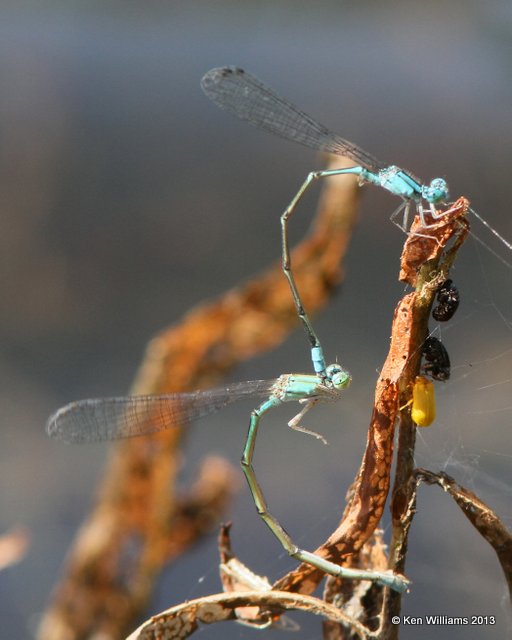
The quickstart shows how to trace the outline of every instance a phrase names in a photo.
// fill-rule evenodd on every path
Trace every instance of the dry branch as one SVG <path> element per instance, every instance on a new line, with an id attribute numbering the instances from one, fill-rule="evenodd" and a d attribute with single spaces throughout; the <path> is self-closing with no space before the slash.
<path id="1" fill-rule="evenodd" d="M 316 549 L 314 553 L 340 564 L 351 563 L 353 555 L 358 553 L 375 530 L 382 515 L 389 488 L 392 457 L 394 428 L 399 408 L 408 403 L 413 381 L 419 371 L 422 345 L 427 335 L 428 317 L 433 297 L 442 273 L 446 272 L 467 233 L 466 226 L 459 221 L 467 213 L 468 202 L 462 198 L 450 209 L 450 213 L 427 231 L 431 238 L 414 235 L 420 228 L 420 220 L 416 218 L 402 253 L 401 276 L 405 273 L 417 284 L 416 291 L 405 295 L 396 307 L 393 320 L 390 348 L 376 386 L 374 406 L 368 432 L 367 443 L 360 470 L 352 489 L 352 496 L 338 527 L 325 543 Z M 273 588 L 311 594 L 323 576 L 319 570 L 304 564 L 276 582 Z M 455 241 L 440 265 L 439 260 L 448 242 L 455 237 Z M 409 411 L 403 412 L 406 420 L 411 424 Z M 403 567 L 392 566 L 399 573 L 403 573 Z M 421 277 L 417 279 L 419 264 Z"/>
<path id="2" fill-rule="evenodd" d="M 364 627 L 337 608 L 319 599 L 308 596 L 271 590 L 266 592 L 256 591 L 218 594 L 201 598 L 178 605 L 151 618 L 130 635 L 126 640 L 160 640 L 164 638 L 179 640 L 188 637 L 197 630 L 200 624 L 210 624 L 238 619 L 236 610 L 241 607 L 251 607 L 280 612 L 285 611 L 301 610 L 351 627 L 358 633 L 360 638 L 364 639 L 368 637 Z"/>
<path id="3" fill-rule="evenodd" d="M 412 462 L 415 430 L 408 407 L 413 382 L 420 369 L 422 346 L 428 333 L 428 320 L 436 288 L 446 276 L 458 250 L 466 238 L 469 228 L 465 219 L 468 203 L 461 197 L 441 220 L 426 231 L 420 228 L 419 218 L 415 221 L 402 253 L 401 276 L 416 286 L 416 291 L 406 294 L 399 302 L 394 313 L 390 349 L 376 386 L 375 400 L 367 438 L 367 444 L 359 472 L 351 488 L 349 501 L 338 527 L 325 543 L 315 550 L 318 555 L 345 566 L 373 567 L 367 564 L 376 556 L 379 567 L 383 564 L 382 551 L 375 556 L 369 550 L 368 545 L 372 539 L 378 543 L 380 537 L 372 538 L 382 514 L 389 490 L 395 421 L 400 413 L 400 431 L 396 478 L 392 501 L 393 533 L 392 547 L 388 567 L 396 572 L 404 572 L 407 537 L 414 512 L 414 497 L 409 489 L 415 486 Z M 360 637 L 362 627 L 367 637 L 380 639 L 396 637 L 398 626 L 390 624 L 390 614 L 400 610 L 401 595 L 388 593 L 375 585 L 329 579 L 326 598 L 340 607 L 349 601 L 351 617 L 337 622 L 326 612 L 329 623 L 324 625 L 324 637 L 331 639 Z M 229 618 L 264 624 L 275 620 L 285 608 L 255 599 L 251 596 L 244 600 L 230 600 Z M 302 565 L 278 580 L 272 587 L 273 592 L 291 592 L 310 595 L 324 576 L 323 572 L 307 564 Z M 244 586 L 242 577 L 246 568 L 235 565 L 236 581 L 223 579 L 224 587 L 231 591 Z M 182 638 L 177 630 L 171 637 Z M 222 562 L 226 563 L 226 554 L 221 553 Z M 414 235 L 415 231 L 423 232 L 423 236 Z M 194 626 L 198 614 L 194 609 Z M 200 608 L 201 599 L 193 605 Z M 130 637 L 147 637 L 143 634 Z"/>
<path id="4" fill-rule="evenodd" d="M 428 484 L 437 484 L 453 498 L 464 514 L 482 536 L 494 549 L 506 579 L 509 591 L 509 596 L 512 601 L 512 534 L 505 526 L 495 512 L 472 492 L 458 483 L 450 476 L 443 472 L 435 474 L 425 469 L 417 469 L 415 473 L 418 484 L 422 481 Z"/>

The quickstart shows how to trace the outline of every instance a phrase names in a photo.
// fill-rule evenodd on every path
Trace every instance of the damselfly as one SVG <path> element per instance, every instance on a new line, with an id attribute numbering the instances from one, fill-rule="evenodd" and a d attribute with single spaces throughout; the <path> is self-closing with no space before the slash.
<path id="1" fill-rule="evenodd" d="M 279 522 L 269 511 L 252 464 L 257 433 L 262 416 L 272 409 L 286 402 L 296 401 L 304 405 L 300 412 L 288 423 L 293 429 L 311 434 L 323 441 L 323 437 L 299 424 L 306 412 L 319 401 L 337 401 L 351 382 L 351 375 L 338 364 L 328 366 L 323 379 L 319 375 L 297 374 L 285 374 L 274 380 L 241 382 L 219 389 L 161 395 L 131 396 L 80 400 L 71 403 L 60 409 L 49 418 L 46 431 L 50 437 L 69 443 L 81 443 L 116 440 L 121 438 L 144 435 L 179 426 L 184 426 L 195 420 L 211 414 L 243 398 L 263 397 L 267 398 L 251 413 L 248 435 L 242 457 L 242 467 L 258 512 L 263 520 L 290 555 L 300 561 L 308 563 L 332 575 L 351 579 L 372 580 L 400 592 L 407 589 L 407 580 L 402 576 L 388 572 L 356 570 L 342 567 L 297 547 Z"/>

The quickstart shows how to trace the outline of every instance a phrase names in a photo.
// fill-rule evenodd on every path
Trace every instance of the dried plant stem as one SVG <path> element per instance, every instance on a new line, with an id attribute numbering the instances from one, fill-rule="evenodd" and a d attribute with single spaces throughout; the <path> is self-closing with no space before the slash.
<path id="1" fill-rule="evenodd" d="M 425 469 L 415 469 L 415 475 L 418 486 L 421 481 L 427 484 L 436 484 L 449 494 L 453 498 L 464 514 L 482 536 L 494 549 L 508 585 L 509 597 L 512 601 L 512 534 L 493 510 L 472 492 L 458 483 L 450 476 L 443 472 L 435 474 Z"/>
<path id="2" fill-rule="evenodd" d="M 468 202 L 461 198 L 450 210 L 450 214 L 429 230 L 429 237 L 412 233 L 406 241 L 402 258 L 402 278 L 417 289 L 403 296 L 395 309 L 390 348 L 376 387 L 374 406 L 368 432 L 367 444 L 360 469 L 351 489 L 350 499 L 337 530 L 314 552 L 329 560 L 350 566 L 355 562 L 371 561 L 373 557 L 367 546 L 380 520 L 389 490 L 393 448 L 393 437 L 396 418 L 401 415 L 397 473 L 392 503 L 393 521 L 393 536 L 389 568 L 395 572 L 403 572 L 408 531 L 412 517 L 410 486 L 415 487 L 411 452 L 405 448 L 414 444 L 414 431 L 408 406 L 413 382 L 419 371 L 422 345 L 427 335 L 428 318 L 433 297 L 441 278 L 445 278 L 457 251 L 465 239 L 468 229 L 465 220 Z M 365 622 L 365 637 L 382 639 L 396 636 L 398 626 L 390 624 L 390 612 L 400 608 L 400 595 L 385 593 L 382 599 L 382 588 L 350 582 L 348 586 L 341 581 L 330 579 L 328 597 L 330 602 L 347 602 L 350 594 L 351 620 L 335 621 L 328 613 L 329 625 L 324 626 L 325 638 L 345 638 L 360 637 L 360 623 Z M 323 573 L 307 564 L 301 564 L 298 568 L 279 579 L 272 587 L 272 591 L 311 594 L 323 577 Z M 258 620 L 263 624 L 276 620 L 286 607 L 280 608 L 278 602 L 255 610 L 255 600 L 236 600 L 234 615 L 254 625 Z M 233 573 L 222 579 L 229 592 L 244 588 L 244 572 L 238 564 L 233 564 Z M 166 618 L 162 632 L 172 630 L 170 637 L 185 638 L 196 629 L 198 619 L 195 613 L 188 621 L 187 633 L 179 634 Z M 141 638 L 154 636 L 144 634 L 147 627 L 139 629 Z M 222 562 L 226 563 L 226 553 L 221 549 Z M 377 554 L 378 562 L 382 562 L 381 554 Z M 378 613 L 376 603 L 381 607 Z"/>
<path id="3" fill-rule="evenodd" d="M 374 532 L 382 515 L 389 488 L 392 457 L 394 428 L 399 408 L 407 404 L 415 377 L 419 371 L 421 348 L 426 336 L 429 311 L 441 274 L 447 270 L 466 235 L 466 228 L 460 221 L 467 211 L 468 202 L 462 199 L 453 206 L 453 213 L 429 231 L 430 239 L 415 234 L 421 222 L 417 219 L 405 244 L 402 257 L 401 276 L 416 287 L 416 291 L 405 295 L 399 302 L 394 313 L 389 351 L 376 386 L 374 406 L 368 432 L 366 448 L 358 475 L 352 487 L 352 495 L 338 527 L 325 543 L 316 549 L 315 553 L 340 564 L 359 552 Z M 274 588 L 311 594 L 323 577 L 321 572 L 307 565 L 302 566 L 277 581 Z M 403 415 L 412 427 L 407 430 L 412 448 L 399 450 L 400 461 L 397 473 L 409 478 L 413 473 L 405 459 L 412 459 L 414 431 L 408 410 Z M 454 236 L 456 239 L 451 249 L 444 253 L 444 247 Z M 403 568 L 392 563 L 393 569 L 402 574 Z"/>
<path id="4" fill-rule="evenodd" d="M 254 607 L 270 610 L 274 608 L 280 611 L 300 610 L 332 620 L 344 625 L 352 627 L 359 638 L 368 638 L 367 630 L 355 620 L 335 607 L 314 597 L 271 590 L 266 592 L 258 591 L 242 591 L 235 593 L 225 593 L 208 596 L 195 600 L 186 602 L 161 613 L 142 625 L 127 638 L 127 640 L 158 640 L 162 638 L 184 639 L 196 631 L 200 624 L 211 624 L 228 620 L 237 620 L 236 609 L 242 607 Z"/>

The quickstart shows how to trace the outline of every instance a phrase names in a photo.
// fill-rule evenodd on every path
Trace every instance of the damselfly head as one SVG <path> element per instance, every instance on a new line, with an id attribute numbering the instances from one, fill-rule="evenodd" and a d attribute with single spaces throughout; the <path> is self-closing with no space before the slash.
<path id="1" fill-rule="evenodd" d="M 428 202 L 432 203 L 436 203 L 443 202 L 447 200 L 449 196 L 449 191 L 447 183 L 444 179 L 440 178 L 434 178 L 430 183 L 429 187 L 423 187 L 423 196 Z"/>
<path id="2" fill-rule="evenodd" d="M 332 384 L 335 389 L 345 389 L 351 384 L 352 378 L 349 372 L 344 369 L 338 364 L 332 364 L 327 367 L 326 372 L 327 378 Z"/>

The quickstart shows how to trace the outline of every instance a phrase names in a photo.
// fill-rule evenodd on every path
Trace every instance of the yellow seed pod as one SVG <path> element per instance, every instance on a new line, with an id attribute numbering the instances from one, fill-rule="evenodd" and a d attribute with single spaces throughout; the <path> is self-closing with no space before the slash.
<path id="1" fill-rule="evenodd" d="M 420 427 L 426 427 L 430 425 L 434 422 L 436 415 L 436 407 L 434 387 L 433 382 L 424 376 L 417 376 L 414 383 L 411 416 L 416 425 Z"/>

